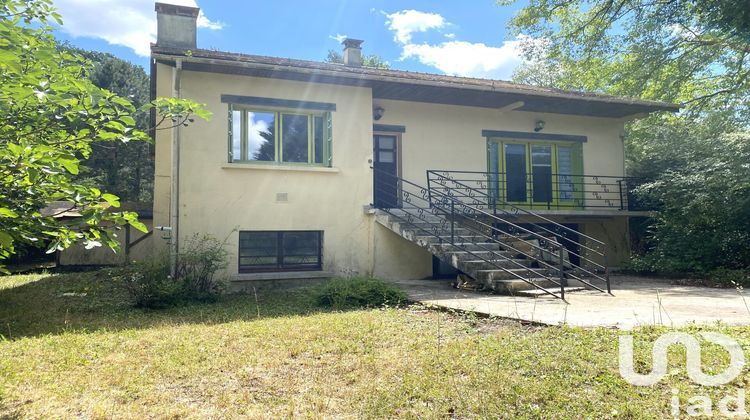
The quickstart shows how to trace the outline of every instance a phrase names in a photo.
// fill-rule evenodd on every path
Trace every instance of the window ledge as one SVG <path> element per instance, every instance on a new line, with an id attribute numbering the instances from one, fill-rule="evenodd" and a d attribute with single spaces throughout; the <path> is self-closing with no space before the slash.
<path id="1" fill-rule="evenodd" d="M 222 169 L 234 169 L 257 170 L 282 171 L 312 172 L 335 173 L 340 172 L 339 168 L 331 167 L 299 165 L 256 164 L 243 163 L 230 163 L 222 165 Z"/>
<path id="2" fill-rule="evenodd" d="M 234 282 L 270 280 L 282 280 L 305 279 L 311 279 L 330 278 L 334 276 L 333 273 L 325 271 L 291 271 L 287 272 L 271 272 L 249 273 L 239 273 L 231 280 Z"/>

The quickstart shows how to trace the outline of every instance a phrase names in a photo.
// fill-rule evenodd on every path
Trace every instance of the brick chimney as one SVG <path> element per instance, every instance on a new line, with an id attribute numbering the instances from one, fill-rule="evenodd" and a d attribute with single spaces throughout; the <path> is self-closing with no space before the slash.
<path id="1" fill-rule="evenodd" d="M 199 8 L 162 3 L 157 2 L 155 5 L 155 10 L 157 14 L 157 46 L 190 49 L 194 49 L 197 47 L 196 36 L 196 23 L 199 12 Z"/>
<path id="2" fill-rule="evenodd" d="M 355 67 L 362 67 L 362 59 L 361 44 L 365 41 L 349 38 L 345 38 L 342 43 L 344 45 L 343 56 L 343 60 L 345 65 Z"/>

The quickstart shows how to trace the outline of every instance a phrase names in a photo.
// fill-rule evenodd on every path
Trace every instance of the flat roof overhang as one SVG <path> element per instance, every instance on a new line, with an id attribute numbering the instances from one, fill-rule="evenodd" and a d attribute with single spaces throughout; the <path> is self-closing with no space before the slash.
<path id="1" fill-rule="evenodd" d="M 355 68 L 334 64 L 226 53 L 204 50 L 199 50 L 186 54 L 181 50 L 152 46 L 152 60 L 172 66 L 179 58 L 183 70 L 281 79 L 317 83 L 367 87 L 372 89 L 373 98 L 500 109 L 507 108 L 519 111 L 615 118 L 635 117 L 658 111 L 674 112 L 679 110 L 679 105 L 666 103 L 550 89 L 524 85 L 518 85 L 507 82 L 436 75 L 390 70 Z"/>

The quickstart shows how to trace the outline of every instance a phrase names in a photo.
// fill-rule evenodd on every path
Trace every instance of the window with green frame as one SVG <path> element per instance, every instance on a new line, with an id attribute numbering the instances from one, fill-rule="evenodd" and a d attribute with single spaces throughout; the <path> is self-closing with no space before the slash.
<path id="1" fill-rule="evenodd" d="M 523 206 L 533 206 L 543 202 L 557 206 L 578 207 L 584 206 L 582 179 L 582 143 L 568 142 L 519 141 L 511 139 L 488 138 L 488 170 L 490 174 L 490 195 L 504 201 Z"/>
<path id="2" fill-rule="evenodd" d="M 249 108 L 230 104 L 229 111 L 229 162 L 264 162 L 284 164 L 304 164 L 322 166 L 332 166 L 331 148 L 331 112 L 309 112 L 301 110 L 274 110 Z"/>

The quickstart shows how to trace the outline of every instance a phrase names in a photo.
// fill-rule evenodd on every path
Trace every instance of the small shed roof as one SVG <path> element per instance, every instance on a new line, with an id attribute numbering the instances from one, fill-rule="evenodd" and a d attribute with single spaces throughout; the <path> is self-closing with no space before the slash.
<path id="1" fill-rule="evenodd" d="M 39 211 L 43 216 L 57 218 L 82 217 L 81 208 L 77 207 L 74 202 L 66 201 L 53 201 Z M 132 211 L 137 212 L 140 218 L 145 219 L 149 219 L 153 217 L 153 205 L 149 202 L 122 202 L 120 208 L 109 207 L 114 211 Z M 104 205 L 108 207 L 109 205 L 105 203 Z"/>

